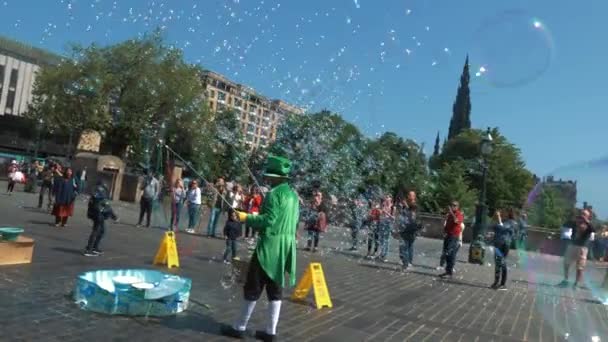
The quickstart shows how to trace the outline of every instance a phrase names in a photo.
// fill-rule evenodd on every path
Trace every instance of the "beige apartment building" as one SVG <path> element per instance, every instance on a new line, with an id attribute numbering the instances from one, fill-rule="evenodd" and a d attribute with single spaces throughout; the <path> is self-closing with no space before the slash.
<path id="1" fill-rule="evenodd" d="M 288 113 L 299 114 L 304 114 L 304 110 L 281 100 L 271 100 L 259 94 L 253 89 L 244 85 L 239 84 L 228 79 L 222 75 L 209 71 L 205 71 L 202 76 L 202 80 L 205 87 L 205 94 L 209 102 L 209 107 L 215 112 L 230 109 L 236 111 L 240 121 L 245 141 L 250 148 L 263 147 L 267 146 L 276 139 L 277 129 L 285 115 Z"/>

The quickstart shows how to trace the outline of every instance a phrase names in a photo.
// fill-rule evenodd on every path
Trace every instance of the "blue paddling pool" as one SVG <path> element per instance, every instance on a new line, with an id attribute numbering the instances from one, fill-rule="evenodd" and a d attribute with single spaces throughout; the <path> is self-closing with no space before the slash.
<path id="1" fill-rule="evenodd" d="M 100 313 L 115 315 L 144 316 L 167 316 L 176 314 L 187 309 L 191 287 L 191 280 L 186 278 L 160 272 L 155 270 L 135 269 L 124 269 L 120 270 L 95 270 L 78 275 L 74 297 L 75 302 L 83 309 Z"/>

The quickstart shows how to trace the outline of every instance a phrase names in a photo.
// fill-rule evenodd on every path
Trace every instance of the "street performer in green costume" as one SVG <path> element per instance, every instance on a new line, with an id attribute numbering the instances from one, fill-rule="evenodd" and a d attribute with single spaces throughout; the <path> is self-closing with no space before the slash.
<path id="1" fill-rule="evenodd" d="M 249 215 L 239 211 L 239 220 L 259 231 L 260 235 L 255 251 L 251 259 L 244 289 L 244 296 L 245 302 L 239 317 L 233 326 L 223 325 L 221 331 L 223 335 L 238 338 L 244 338 L 248 323 L 257 302 L 265 288 L 269 303 L 266 329 L 256 331 L 256 338 L 265 341 L 276 341 L 276 331 L 280 313 L 283 286 L 285 286 L 285 272 L 289 274 L 289 285 L 294 287 L 296 280 L 296 233 L 299 216 L 299 202 L 297 193 L 287 182 L 291 167 L 291 163 L 288 159 L 276 156 L 269 156 L 264 176 L 270 184 L 272 188 L 263 201 L 261 211 L 258 215 Z"/>

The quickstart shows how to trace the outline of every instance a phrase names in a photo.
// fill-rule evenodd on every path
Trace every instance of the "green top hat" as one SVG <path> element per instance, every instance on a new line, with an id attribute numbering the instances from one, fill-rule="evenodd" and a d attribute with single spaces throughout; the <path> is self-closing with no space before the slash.
<path id="1" fill-rule="evenodd" d="M 291 161 L 286 158 L 277 156 L 269 156 L 266 163 L 266 167 L 265 171 L 264 176 L 269 177 L 284 178 L 288 178 L 291 171 L 292 164 Z"/>

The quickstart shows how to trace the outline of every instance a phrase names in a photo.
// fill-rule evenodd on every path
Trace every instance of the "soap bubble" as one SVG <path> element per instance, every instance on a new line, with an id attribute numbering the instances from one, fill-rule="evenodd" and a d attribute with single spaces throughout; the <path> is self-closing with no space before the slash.
<path id="1" fill-rule="evenodd" d="M 525 270 L 527 276 L 524 281 L 539 297 L 572 298 L 572 302 L 556 299 L 557 303 L 565 305 L 569 310 L 587 310 L 586 306 L 605 302 L 608 298 L 608 290 L 605 283 L 606 269 L 594 267 L 594 263 L 603 255 L 608 245 L 608 236 L 603 236 L 604 222 L 608 216 L 608 201 L 605 195 L 608 190 L 608 158 L 601 158 L 589 161 L 567 164 L 558 168 L 539 179 L 526 200 L 525 209 L 529 217 L 528 222 L 531 226 L 544 228 L 545 234 L 540 236 L 538 228 L 527 236 L 527 249 L 538 250 L 543 254 L 522 252 L 523 245 L 518 245 L 517 256 L 519 269 Z M 593 212 L 592 225 L 596 230 L 594 239 L 587 242 L 588 251 L 587 262 L 582 283 L 578 284 L 582 288 L 573 293 L 571 289 L 576 278 L 576 258 L 570 258 L 569 281 L 563 283 L 564 275 L 563 270 L 564 256 L 568 256 L 572 250 L 568 238 L 570 230 L 565 228 L 572 228 L 571 240 L 577 236 L 574 220 L 584 206 Z M 546 303 L 537 300 L 537 310 L 552 326 L 555 332 L 572 340 L 590 340 L 602 327 L 599 322 L 592 320 L 583 324 L 578 321 L 572 321 L 567 331 L 562 322 L 556 321 L 553 314 L 554 308 Z M 581 296 L 589 299 L 580 300 Z"/>
<path id="2" fill-rule="evenodd" d="M 499 13 L 485 21 L 476 31 L 473 38 L 473 46 L 471 59 L 473 64 L 483 68 L 476 71 L 476 76 L 485 76 L 490 84 L 496 87 L 515 87 L 527 84 L 542 76 L 549 68 L 554 55 L 554 46 L 551 34 L 545 23 L 522 10 L 510 10 Z"/>

